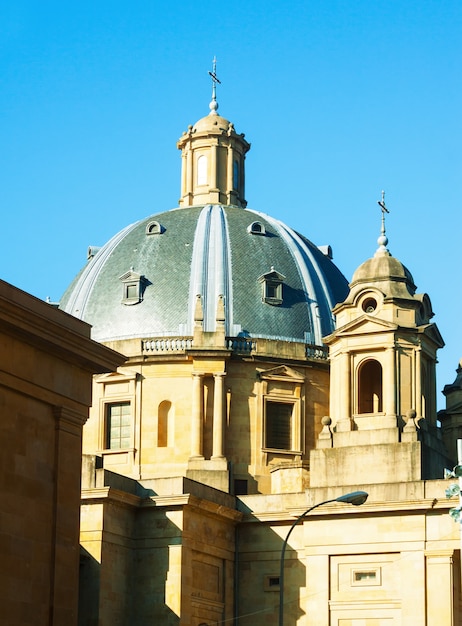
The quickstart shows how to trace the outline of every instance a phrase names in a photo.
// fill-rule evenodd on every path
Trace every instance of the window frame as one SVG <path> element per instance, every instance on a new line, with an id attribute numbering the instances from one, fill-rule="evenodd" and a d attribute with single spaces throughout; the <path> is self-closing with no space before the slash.
<path id="1" fill-rule="evenodd" d="M 133 270 L 130 270 L 118 278 L 123 283 L 123 291 L 121 303 L 125 305 L 134 305 L 140 303 L 143 298 L 143 285 L 144 277 Z M 134 293 L 130 293 L 132 288 Z"/>
<path id="2" fill-rule="evenodd" d="M 126 466 L 134 466 L 137 462 L 141 443 L 140 436 L 140 390 L 137 382 L 139 378 L 138 373 L 128 371 L 123 373 L 115 373 L 96 375 L 94 379 L 96 386 L 94 393 L 94 399 L 98 398 L 98 441 L 99 449 L 98 454 L 103 457 L 103 466 L 105 466 L 105 457 L 111 457 L 112 460 L 108 459 L 110 465 L 119 464 Z M 128 448 L 114 449 L 107 448 L 106 429 L 106 418 L 107 412 L 106 405 L 111 404 L 119 404 L 126 402 L 130 403 L 131 409 L 130 444 Z"/>
<path id="3" fill-rule="evenodd" d="M 380 360 L 373 356 L 367 356 L 358 364 L 356 372 L 356 408 L 355 415 L 359 417 L 363 416 L 380 415 L 384 415 L 384 379 L 383 366 Z M 367 370 L 371 370 L 376 367 L 377 372 L 370 372 L 376 376 L 366 377 Z M 366 412 L 365 408 L 371 408 L 372 410 Z M 377 402 L 377 407 L 373 406 Z"/>
<path id="4" fill-rule="evenodd" d="M 165 232 L 165 229 L 159 222 L 155 220 L 151 220 L 146 226 L 146 231 L 145 231 L 147 236 L 164 234 L 162 233 Z"/>
<path id="5" fill-rule="evenodd" d="M 267 234 L 265 226 L 262 222 L 258 221 L 253 221 L 247 228 L 247 232 L 252 235 L 264 236 Z"/>
<path id="6" fill-rule="evenodd" d="M 199 186 L 206 186 L 208 183 L 208 158 L 206 154 L 198 154 L 196 162 L 196 184 L 199 188 Z"/>
<path id="7" fill-rule="evenodd" d="M 302 454 L 301 437 L 301 424 L 300 399 L 293 396 L 282 396 L 270 394 L 263 397 L 263 434 L 262 449 L 266 452 L 279 453 L 297 455 Z M 288 438 L 289 447 L 275 447 L 267 444 L 275 442 L 268 442 L 268 429 L 269 418 L 268 405 L 277 405 L 289 405 L 293 408 L 290 417 L 290 430 Z"/>
<path id="8" fill-rule="evenodd" d="M 104 403 L 104 449 L 113 452 L 127 451 L 133 448 L 132 442 L 133 420 L 133 407 L 130 400 L 120 400 L 118 401 L 109 401 Z M 111 409 L 117 407 L 119 408 L 128 406 L 129 408 L 128 417 L 129 415 L 129 421 L 128 426 L 120 423 L 119 428 L 121 431 L 124 427 L 128 428 L 128 436 L 122 437 L 122 434 L 119 435 L 119 442 L 121 443 L 123 439 L 128 439 L 128 445 L 124 446 L 120 445 L 117 447 L 111 445 L 111 431 L 113 427 L 109 425 L 109 420 L 113 417 L 110 413 Z M 119 417 L 122 419 L 124 415 L 122 411 Z"/>
<path id="9" fill-rule="evenodd" d="M 262 286 L 262 301 L 273 306 L 279 306 L 283 304 L 283 286 L 285 278 L 286 277 L 272 267 L 270 271 L 262 275 L 258 279 Z M 269 289 L 273 290 L 270 295 L 268 291 Z"/>

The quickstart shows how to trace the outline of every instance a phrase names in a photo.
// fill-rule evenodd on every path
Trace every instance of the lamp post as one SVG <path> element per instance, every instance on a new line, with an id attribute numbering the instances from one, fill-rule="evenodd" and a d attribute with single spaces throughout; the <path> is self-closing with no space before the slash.
<path id="1" fill-rule="evenodd" d="M 368 493 L 363 491 L 358 491 L 346 494 L 345 494 L 333 499 L 327 500 L 314 505 L 310 507 L 295 520 L 289 530 L 282 546 L 280 561 L 279 592 L 279 626 L 283 626 L 284 598 L 284 565 L 285 553 L 288 541 L 291 534 L 296 525 L 308 514 L 314 509 L 327 504 L 335 502 L 344 503 L 348 503 L 356 506 L 361 505 L 367 500 Z"/>

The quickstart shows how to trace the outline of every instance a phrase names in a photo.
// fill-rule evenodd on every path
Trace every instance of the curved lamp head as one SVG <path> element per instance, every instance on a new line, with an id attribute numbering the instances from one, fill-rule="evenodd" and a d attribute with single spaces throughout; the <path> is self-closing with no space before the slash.
<path id="1" fill-rule="evenodd" d="M 366 501 L 368 497 L 368 493 L 363 491 L 358 491 L 346 494 L 345 494 L 335 499 L 336 502 L 340 502 L 349 503 L 356 506 L 361 505 Z"/>

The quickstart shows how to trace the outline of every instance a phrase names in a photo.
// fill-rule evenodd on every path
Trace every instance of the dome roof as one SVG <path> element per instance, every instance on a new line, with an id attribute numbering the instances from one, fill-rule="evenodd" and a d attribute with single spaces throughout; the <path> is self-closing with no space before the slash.
<path id="1" fill-rule="evenodd" d="M 382 212 L 380 237 L 377 239 L 378 247 L 373 257 L 361 264 L 354 273 L 350 286 L 350 293 L 347 301 L 351 302 L 361 290 L 373 286 L 380 290 L 386 298 L 398 298 L 406 300 L 413 299 L 416 291 L 416 286 L 409 270 L 397 259 L 392 256 L 387 247 L 388 241 L 385 226 L 385 215 L 389 212 L 385 204 L 385 192 L 382 190 L 382 200 L 377 202 Z"/>
<path id="2" fill-rule="evenodd" d="M 230 126 L 233 128 L 233 126 L 231 122 L 217 114 L 208 114 L 208 115 L 200 119 L 196 122 L 192 128 L 193 132 L 213 131 L 217 129 L 225 132 L 229 130 Z"/>
<path id="3" fill-rule="evenodd" d="M 276 338 L 322 345 L 322 337 L 332 332 L 334 327 L 331 311 L 335 304 L 344 300 L 348 292 L 347 281 L 326 254 L 305 238 L 278 220 L 252 210 L 231 206 L 209 204 L 170 210 L 142 220 L 125 228 L 94 254 L 63 296 L 59 308 L 93 325 L 92 338 L 101 341 L 168 336 L 192 336 L 197 295 L 201 297 L 204 331 L 215 331 L 218 301 L 224 301 L 226 335 Z"/>
<path id="4" fill-rule="evenodd" d="M 379 249 L 373 257 L 367 260 L 358 267 L 354 273 L 350 286 L 352 290 L 366 284 L 374 284 L 388 296 L 407 297 L 414 295 L 416 290 L 413 278 L 410 272 L 399 260 L 394 257 L 386 250 Z"/>

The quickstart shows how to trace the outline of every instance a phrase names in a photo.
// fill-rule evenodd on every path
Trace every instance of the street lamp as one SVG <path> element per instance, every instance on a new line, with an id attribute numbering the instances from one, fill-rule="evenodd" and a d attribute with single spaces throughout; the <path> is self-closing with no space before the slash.
<path id="1" fill-rule="evenodd" d="M 344 503 L 348 503 L 356 506 L 361 505 L 368 499 L 368 493 L 363 491 L 357 491 L 351 493 L 345 494 L 333 499 L 327 500 L 314 505 L 309 508 L 294 521 L 287 534 L 282 547 L 280 560 L 279 593 L 279 626 L 283 626 L 284 594 L 284 561 L 286 548 L 290 535 L 297 524 L 309 513 L 314 509 L 327 504 L 335 502 Z"/>

